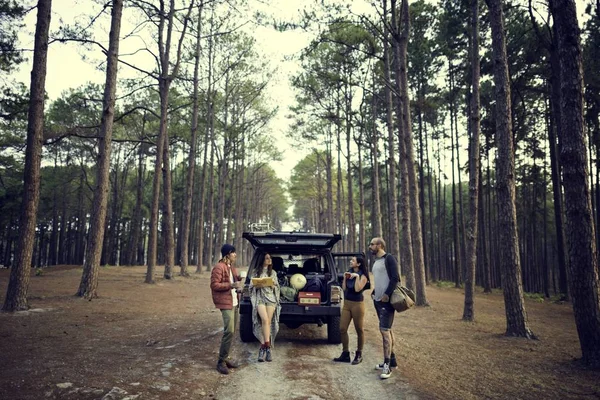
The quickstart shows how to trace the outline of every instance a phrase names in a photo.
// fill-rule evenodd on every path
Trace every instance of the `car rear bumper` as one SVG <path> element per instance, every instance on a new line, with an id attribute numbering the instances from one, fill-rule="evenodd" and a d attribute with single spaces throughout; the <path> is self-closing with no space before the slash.
<path id="1" fill-rule="evenodd" d="M 305 318 L 307 323 L 311 320 L 321 317 L 340 316 L 341 314 L 341 305 L 331 305 L 309 306 L 298 306 L 297 304 L 289 303 L 283 303 L 280 314 L 280 321 L 284 322 L 287 321 L 295 321 L 302 322 Z M 252 306 L 250 302 L 241 302 L 240 307 L 240 314 L 251 314 L 252 310 Z"/>

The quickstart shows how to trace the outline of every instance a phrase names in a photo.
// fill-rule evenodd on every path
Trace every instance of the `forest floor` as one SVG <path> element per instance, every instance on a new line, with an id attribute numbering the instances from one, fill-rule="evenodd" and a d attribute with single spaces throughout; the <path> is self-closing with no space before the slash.
<path id="1" fill-rule="evenodd" d="M 460 289 L 429 286 L 427 292 L 430 307 L 418 307 L 396 316 L 394 328 L 399 367 L 387 381 L 380 381 L 373 366 L 382 360 L 381 340 L 372 303 L 367 301 L 365 361 L 357 366 L 340 365 L 330 360 L 341 351 L 341 346 L 326 344 L 326 328 L 304 326 L 296 330 L 282 329 L 276 341 L 273 363 L 256 363 L 256 343 L 241 343 L 237 335 L 233 346 L 235 356 L 243 361 L 242 367 L 225 376 L 218 374 L 215 367 L 222 326 L 220 313 L 214 309 L 210 294 L 208 273 L 195 274 L 189 278 L 162 279 L 162 271 L 158 268 L 155 285 L 144 284 L 145 269 L 141 267 L 102 267 L 99 276 L 98 300 L 86 301 L 74 296 L 81 276 L 81 267 L 60 266 L 44 269 L 39 276 L 32 270 L 29 292 L 30 311 L 0 314 L 0 399 L 167 399 L 230 399 L 269 398 L 273 399 L 366 398 L 477 399 L 600 399 L 600 372 L 584 369 L 577 360 L 581 357 L 571 304 L 527 299 L 526 305 L 531 329 L 539 340 L 506 337 L 503 298 L 500 292 L 485 295 L 478 290 L 475 301 L 476 323 L 461 322 L 464 293 Z M 0 293 L 5 296 L 9 272 L 3 268 L 0 272 Z M 351 350 L 355 345 L 355 336 L 351 325 Z"/>

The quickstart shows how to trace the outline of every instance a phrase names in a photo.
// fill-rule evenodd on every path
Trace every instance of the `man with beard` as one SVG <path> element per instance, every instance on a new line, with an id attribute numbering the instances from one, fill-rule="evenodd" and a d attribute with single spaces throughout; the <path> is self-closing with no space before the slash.
<path id="1" fill-rule="evenodd" d="M 386 253 L 385 249 L 386 247 L 385 241 L 380 237 L 374 237 L 369 244 L 369 249 L 375 258 L 373 263 L 372 270 L 374 278 L 374 289 L 372 293 L 374 304 L 379 320 L 379 327 L 383 341 L 383 347 L 384 359 L 383 363 L 376 365 L 376 369 L 382 370 L 379 378 L 386 379 L 391 376 L 391 369 L 397 367 L 396 355 L 393 350 L 394 340 L 392 329 L 395 314 L 395 310 L 390 303 L 390 298 L 393 292 L 400 280 L 400 276 L 397 262 L 393 255 Z"/>

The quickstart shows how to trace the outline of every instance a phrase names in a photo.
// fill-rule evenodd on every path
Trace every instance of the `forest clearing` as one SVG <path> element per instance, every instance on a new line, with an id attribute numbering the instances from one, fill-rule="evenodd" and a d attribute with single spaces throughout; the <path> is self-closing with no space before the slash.
<path id="1" fill-rule="evenodd" d="M 394 330 L 398 343 L 399 367 L 387 381 L 381 381 L 372 366 L 381 359 L 381 341 L 372 302 L 367 304 L 367 344 L 364 362 L 358 366 L 340 365 L 330 360 L 339 353 L 339 345 L 327 345 L 325 330 L 305 326 L 289 332 L 284 328 L 275 343 L 275 362 L 260 364 L 256 362 L 257 343 L 242 344 L 237 334 L 233 348 L 237 358 L 244 361 L 241 368 L 224 377 L 214 369 L 223 324 L 211 301 L 208 272 L 171 280 L 158 279 L 155 285 L 143 284 L 145 269 L 141 267 L 103 267 L 99 272 L 99 298 L 89 301 L 74 296 L 81 272 L 81 267 L 58 266 L 45 269 L 31 280 L 30 311 L 0 314 L 0 398 L 18 400 L 59 399 L 100 399 L 113 389 L 111 399 L 120 400 L 125 398 L 173 400 L 178 399 L 264 399 L 264 394 L 253 397 L 252 386 L 263 387 L 265 394 L 272 388 L 283 389 L 291 381 L 291 393 L 274 392 L 273 399 L 301 398 L 360 399 L 356 385 L 372 388 L 372 394 L 385 389 L 391 398 L 447 399 L 592 399 L 600 397 L 599 372 L 583 368 L 576 360 L 581 357 L 571 304 L 526 299 L 531 327 L 540 340 L 504 337 L 505 320 L 501 294 L 496 291 L 491 294 L 476 293 L 477 320 L 473 323 L 461 321 L 463 290 L 428 286 L 429 307 L 417 307 L 397 316 Z M 331 379 L 305 381 L 300 377 L 308 370 Z M 0 290 L 6 290 L 8 270 L 0 270 Z M 254 377 L 254 385 L 244 387 L 240 376 Z M 334 389 L 345 386 L 353 390 L 344 397 Z M 317 360 L 307 365 L 302 359 Z M 353 378 L 352 382 L 343 381 L 345 376 Z M 234 397 L 238 391 L 246 395 Z"/>
<path id="2" fill-rule="evenodd" d="M 599 398 L 600 337 L 600 0 L 190 0 L 0 0 L 0 262 L 2 389 L 9 396 L 28 398 L 156 398 L 261 396 L 244 390 L 262 376 L 267 393 L 300 398 L 389 397 L 391 392 L 407 398 Z M 346 263 L 334 264 L 334 252 L 362 257 L 361 265 L 378 277 L 376 303 L 381 316 L 399 275 L 415 295 L 416 308 L 397 319 L 401 366 L 391 383 L 373 380 L 366 362 L 344 374 L 327 362 L 338 348 L 323 345 L 319 329 L 283 331 L 279 357 L 266 375 L 252 361 L 231 377 L 215 377 L 214 356 L 220 325 L 206 288 L 207 273 L 212 267 L 227 329 L 218 369 L 225 375 L 235 292 L 241 285 L 230 264 L 261 274 L 266 261 L 311 275 L 323 296 L 289 301 L 282 306 L 321 325 L 326 317 L 332 343 L 337 343 L 340 311 Z M 309 244 L 312 257 L 297 258 L 291 244 L 316 232 L 337 238 L 327 249 L 327 239 Z M 289 250 L 271 258 L 248 238 L 256 233 L 276 249 Z M 390 337 L 382 321 L 381 333 L 387 348 L 381 378 L 391 377 Z M 371 329 L 365 359 L 373 365 L 381 337 Z M 244 340 L 239 356 L 250 361 L 253 347 Z M 264 232 L 279 232 L 283 237 L 269 239 Z M 242 298 L 250 298 L 249 286 L 242 287 Z M 351 386 L 364 375 L 362 390 Z M 268 305 L 280 304 L 274 291 Z M 248 301 L 240 309 L 255 312 Z"/>

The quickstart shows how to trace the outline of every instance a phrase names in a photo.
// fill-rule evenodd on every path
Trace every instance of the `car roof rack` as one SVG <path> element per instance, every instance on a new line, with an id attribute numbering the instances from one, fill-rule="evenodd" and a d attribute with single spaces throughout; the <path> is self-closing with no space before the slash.
<path id="1" fill-rule="evenodd" d="M 254 232 L 272 232 L 273 228 L 271 227 L 270 223 L 250 223 L 249 226 L 249 231 Z"/>

